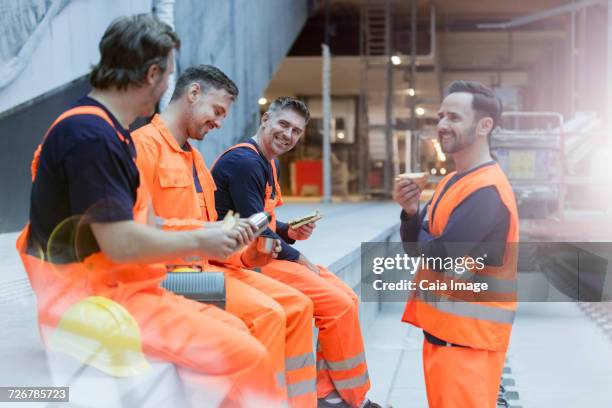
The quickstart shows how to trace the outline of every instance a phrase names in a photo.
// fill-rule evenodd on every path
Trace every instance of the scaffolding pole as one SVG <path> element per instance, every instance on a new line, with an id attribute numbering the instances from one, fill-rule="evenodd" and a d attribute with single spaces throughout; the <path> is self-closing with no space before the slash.
<path id="1" fill-rule="evenodd" d="M 331 121 L 332 115 L 331 111 L 330 78 L 331 59 L 329 46 L 323 43 L 322 48 L 322 87 L 323 117 L 323 192 L 322 203 L 331 203 L 331 147 L 330 143 L 331 139 Z"/>
<path id="2" fill-rule="evenodd" d="M 607 44 L 608 50 L 607 61 L 608 65 L 607 74 L 607 92 L 607 118 L 608 128 L 612 128 L 612 0 L 608 0 L 608 29 Z"/>
<path id="3" fill-rule="evenodd" d="M 390 195 L 393 187 L 395 150 L 393 140 L 393 99 L 394 95 L 393 90 L 393 65 L 391 61 L 392 47 L 391 41 L 392 29 L 392 19 L 391 0 L 386 0 L 385 5 L 385 52 L 387 59 L 386 92 L 385 105 L 385 142 L 387 157 L 384 163 L 384 187 L 385 195 Z"/>
<path id="4" fill-rule="evenodd" d="M 417 58 L 417 43 L 416 39 L 417 35 L 417 0 L 411 0 L 411 8 L 410 13 L 411 23 L 411 33 L 410 38 L 411 42 L 410 49 L 411 53 L 410 58 L 410 86 L 415 92 L 413 96 L 410 96 L 410 139 L 406 139 L 406 145 L 411 147 L 405 150 L 412 152 L 417 150 L 412 148 L 412 144 L 416 139 L 415 137 L 417 129 L 416 110 L 416 99 L 417 81 L 416 76 L 417 72 L 416 68 Z M 413 170 L 412 156 L 409 161 L 406 162 L 406 171 L 409 172 Z M 432 29 L 435 33 L 435 27 L 432 21 Z M 410 157 L 407 154 L 406 158 Z"/>

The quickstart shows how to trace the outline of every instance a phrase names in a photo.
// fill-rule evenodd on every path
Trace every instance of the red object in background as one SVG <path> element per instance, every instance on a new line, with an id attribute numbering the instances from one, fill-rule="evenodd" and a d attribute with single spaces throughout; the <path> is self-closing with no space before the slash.
<path id="1" fill-rule="evenodd" d="M 292 195 L 321 195 L 323 191 L 322 172 L 322 160 L 296 160 L 294 163 L 294 179 Z"/>
<path id="2" fill-rule="evenodd" d="M 377 189 L 384 188 L 384 182 L 383 177 L 384 177 L 382 168 L 374 168 L 376 169 L 371 169 L 370 173 L 368 175 L 368 187 L 373 189 Z"/>

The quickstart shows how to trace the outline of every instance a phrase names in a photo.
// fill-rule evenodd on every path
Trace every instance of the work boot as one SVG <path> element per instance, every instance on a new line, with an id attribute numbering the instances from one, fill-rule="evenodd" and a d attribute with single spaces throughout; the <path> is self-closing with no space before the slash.
<path id="1" fill-rule="evenodd" d="M 343 401 L 337 403 L 332 403 L 325 400 L 325 398 L 318 399 L 317 408 L 353 408 L 345 402 Z M 360 408 L 383 408 L 380 404 L 373 402 L 368 399 Z"/>
<path id="2" fill-rule="evenodd" d="M 324 398 L 319 398 L 317 401 L 317 408 L 353 408 L 349 405 L 345 403 L 343 400 L 337 403 L 333 403 L 329 402 Z"/>
<path id="3" fill-rule="evenodd" d="M 373 402 L 368 399 L 364 405 L 363 404 L 363 408 L 382 408 L 382 406 L 380 404 Z M 391 408 L 390 406 L 389 408 Z"/>

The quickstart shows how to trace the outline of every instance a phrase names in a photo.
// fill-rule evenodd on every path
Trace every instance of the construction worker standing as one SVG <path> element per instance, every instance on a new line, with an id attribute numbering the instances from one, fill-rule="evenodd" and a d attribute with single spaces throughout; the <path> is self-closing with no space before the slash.
<path id="1" fill-rule="evenodd" d="M 214 196 L 215 186 L 213 179 L 199 151 L 191 146 L 188 139 L 203 140 L 210 130 L 220 127 L 238 93 L 236 85 L 218 68 L 208 65 L 201 65 L 187 68 L 178 79 L 171 102 L 161 114 L 155 115 L 151 123 L 131 133 L 137 148 L 137 162 L 143 182 L 147 185 L 151 196 L 155 215 L 168 220 L 164 222 L 164 229 L 173 229 L 172 224 L 177 224 L 179 229 L 185 229 L 186 222 L 200 228 L 204 223 L 217 221 Z M 204 271 L 217 270 L 223 271 L 226 276 L 227 299 L 226 310 L 245 322 L 253 335 L 264 345 L 270 354 L 282 394 L 288 398 L 291 407 L 313 407 L 316 403 L 315 383 L 316 379 L 312 338 L 312 301 L 298 291 L 276 280 L 257 272 L 218 262 L 212 265 L 205 258 L 196 262 Z M 186 264 L 179 260 L 172 263 Z"/>
<path id="2" fill-rule="evenodd" d="M 423 362 L 428 401 L 431 408 L 494 408 L 516 308 L 516 244 L 519 238 L 517 209 L 513 192 L 506 176 L 490 154 L 489 139 L 501 116 L 501 104 L 490 89 L 478 82 L 458 81 L 449 85 L 438 113 L 437 132 L 442 151 L 453 158 L 457 170 L 442 179 L 426 209 L 419 214 L 420 188 L 413 180 L 399 178 L 394 188 L 394 199 L 402 206 L 401 221 L 402 242 L 418 242 L 419 257 L 438 259 L 480 259 L 482 266 L 467 271 L 429 266 L 418 271 L 415 277 L 416 289 L 408 301 L 402 320 L 424 329 Z M 425 283 L 453 283 L 450 281 L 487 282 L 488 291 L 478 294 L 439 287 L 431 291 Z"/>
<path id="3" fill-rule="evenodd" d="M 90 72 L 91 92 L 76 102 L 51 125 L 36 153 L 32 165 L 33 182 L 31 198 L 30 221 L 18 239 L 17 246 L 37 299 L 40 327 L 45 342 L 53 336 L 65 313 L 75 304 L 93 297 L 104 297 L 123 307 L 137 323 L 145 356 L 174 363 L 185 386 L 187 397 L 195 407 L 243 407 L 280 406 L 270 359 L 264 347 L 250 335 L 245 324 L 237 318 L 215 307 L 186 299 L 161 289 L 159 284 L 166 274 L 165 265 L 151 263 L 181 256 L 227 257 L 254 238 L 254 226 L 242 223 L 239 229 L 226 230 L 215 226 L 194 231 L 168 232 L 134 222 L 133 215 L 139 184 L 134 145 L 127 128 L 138 116 L 150 115 L 168 85 L 168 77 L 173 71 L 173 52 L 181 43 L 171 28 L 148 14 L 119 18 L 108 27 L 100 43 L 100 61 Z M 97 324 L 96 318 L 82 324 Z"/>
<path id="4" fill-rule="evenodd" d="M 294 230 L 275 218 L 274 209 L 282 204 L 278 170 L 277 157 L 293 148 L 300 138 L 309 119 L 309 110 L 301 101 L 287 97 L 281 97 L 272 102 L 267 112 L 263 114 L 257 134 L 246 142 L 232 147 L 222 155 L 214 165 L 212 171 L 217 188 L 215 196 L 219 216 L 223 216 L 230 210 L 236 211 L 245 216 L 264 210 L 272 214 L 271 228 L 267 233 L 281 240 L 282 249 L 277 259 L 262 267 L 262 273 L 295 288 L 309 297 L 314 305 L 315 325 L 319 328 L 317 358 L 317 391 L 319 407 L 379 407 L 365 398 L 370 385 L 358 313 L 359 300 L 354 292 L 343 282 L 323 266 L 313 264 L 301 253 L 289 245 L 295 241 L 310 238 L 315 226 L 312 222 Z"/>

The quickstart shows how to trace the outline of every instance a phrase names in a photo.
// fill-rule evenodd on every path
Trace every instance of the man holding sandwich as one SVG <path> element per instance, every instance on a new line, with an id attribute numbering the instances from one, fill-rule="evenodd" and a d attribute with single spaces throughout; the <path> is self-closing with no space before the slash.
<path id="1" fill-rule="evenodd" d="M 416 243 L 423 258 L 460 259 L 482 257 L 484 267 L 471 268 L 468 272 L 433 267 L 422 267 L 415 276 L 416 288 L 408 300 L 402 320 L 423 330 L 423 365 L 429 408 L 470 408 L 474 407 L 493 408 L 497 406 L 498 389 L 517 305 L 516 301 L 517 243 L 519 239 L 519 222 L 514 194 L 507 178 L 490 153 L 489 137 L 501 118 L 502 104 L 490 88 L 474 81 L 455 81 L 449 85 L 438 113 L 438 137 L 443 152 L 453 158 L 456 170 L 442 179 L 424 211 L 418 210 L 422 185 L 408 178 L 398 180 L 394 189 L 394 199 L 401 207 L 401 235 L 403 243 Z M 476 294 L 469 291 L 450 290 L 428 291 L 421 289 L 420 283 L 438 281 L 452 283 L 452 281 L 487 282 L 489 290 Z"/>

